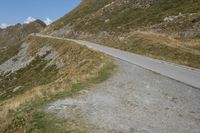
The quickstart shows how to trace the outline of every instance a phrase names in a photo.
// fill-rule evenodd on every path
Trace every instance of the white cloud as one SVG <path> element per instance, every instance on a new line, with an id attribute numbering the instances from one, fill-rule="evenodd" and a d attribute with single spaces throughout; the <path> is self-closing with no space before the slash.
<path id="1" fill-rule="evenodd" d="M 46 25 L 50 25 L 53 21 L 51 19 L 47 18 L 44 20 L 43 20 Z"/>
<path id="2" fill-rule="evenodd" d="M 27 18 L 26 19 L 23 23 L 25 24 L 28 24 L 36 20 L 36 19 L 30 16 Z M 51 19 L 47 18 L 43 20 L 42 21 L 47 25 L 48 25 L 52 23 L 53 21 Z M 12 24 L 0 24 L 0 28 L 3 29 L 7 28 L 8 27 L 14 25 Z"/>
<path id="3" fill-rule="evenodd" d="M 0 24 L 0 28 L 3 29 L 7 28 L 8 27 L 12 25 L 10 24 Z"/>
<path id="4" fill-rule="evenodd" d="M 30 16 L 24 21 L 25 24 L 29 24 L 31 22 L 35 21 L 36 19 Z"/>
<path id="5" fill-rule="evenodd" d="M 27 24 L 36 20 L 36 19 L 30 16 L 23 22 L 26 24 Z M 52 23 L 53 21 L 51 19 L 47 18 L 43 20 L 42 21 L 47 25 L 48 25 Z"/>

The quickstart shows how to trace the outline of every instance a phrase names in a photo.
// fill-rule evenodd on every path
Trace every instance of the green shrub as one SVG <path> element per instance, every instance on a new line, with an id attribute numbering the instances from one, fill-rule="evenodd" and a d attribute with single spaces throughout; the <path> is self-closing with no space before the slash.
<path id="1" fill-rule="evenodd" d="M 22 116 L 16 116 L 12 121 L 12 126 L 15 128 L 20 128 L 25 126 L 26 125 L 26 121 L 24 117 Z"/>

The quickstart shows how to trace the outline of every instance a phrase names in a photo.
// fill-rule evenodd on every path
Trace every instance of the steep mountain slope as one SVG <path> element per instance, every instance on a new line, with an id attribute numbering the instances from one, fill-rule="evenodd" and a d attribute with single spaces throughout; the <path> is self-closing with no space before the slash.
<path id="1" fill-rule="evenodd" d="M 41 121 L 43 118 L 37 118 L 36 113 L 47 115 L 43 109 L 41 109 L 41 105 L 45 105 L 52 100 L 54 100 L 66 96 L 71 95 L 87 86 L 100 82 L 106 79 L 113 67 L 111 58 L 101 53 L 91 50 L 84 46 L 82 46 L 70 41 L 35 36 L 35 33 L 39 33 L 46 28 L 46 24 L 39 20 L 37 20 L 28 24 L 18 24 L 0 30 L 0 132 L 20 132 L 30 132 L 47 131 L 56 132 L 60 129 L 55 125 L 56 121 L 48 120 L 54 117 L 49 115 L 41 127 Z M 49 123 L 51 122 L 51 128 L 49 128 Z M 42 113 L 37 110 L 43 110 Z"/>
<path id="2" fill-rule="evenodd" d="M 37 20 L 28 24 L 17 24 L 13 26 L 10 26 L 5 29 L 1 29 L 0 32 L 0 50 L 2 49 L 6 49 L 7 47 L 12 46 L 18 43 L 25 37 L 31 33 L 37 33 L 44 29 L 46 26 L 47 25 L 43 22 L 39 20 Z"/>
<path id="3" fill-rule="evenodd" d="M 5 132 L 20 132 L 24 131 L 29 132 L 37 132 L 38 128 L 33 122 L 32 124 L 33 119 L 29 116 L 34 114 L 39 107 L 34 104 L 37 100 L 39 104 L 43 104 L 53 99 L 58 95 L 69 95 L 83 88 L 79 86 L 84 82 L 94 82 L 103 80 L 107 75 L 105 72 L 111 63 L 111 59 L 107 56 L 101 53 L 91 50 L 84 46 L 81 46 L 73 42 L 54 39 L 42 37 L 37 37 L 33 35 L 29 35 L 20 43 L 18 47 L 14 53 L 11 52 L 12 56 L 5 61 L 0 64 L 0 131 Z M 31 106 L 27 108 L 32 111 L 26 112 L 27 109 L 21 111 L 17 111 L 18 109 L 21 110 L 23 106 L 29 105 L 34 106 L 33 110 Z M 23 117 L 18 118 L 17 113 L 23 113 Z M 26 126 L 21 123 L 19 123 L 24 120 L 26 120 Z M 27 125 L 34 126 L 28 130 Z M 3 54 L 5 53 L 0 53 L 0 58 Z M 48 123 L 47 121 L 45 128 L 47 127 Z M 5 54 L 9 54 L 8 50 Z"/>
<path id="4" fill-rule="evenodd" d="M 93 0 L 83 0 L 79 7 L 78 7 L 70 13 L 66 15 L 52 25 L 53 30 L 62 28 L 64 26 L 69 25 L 73 26 L 75 30 L 80 31 L 100 32 L 98 30 L 105 31 L 117 31 L 121 32 L 121 30 L 128 31 L 134 28 L 141 28 L 142 26 L 146 27 L 152 25 L 161 23 L 165 17 L 176 15 L 180 13 L 197 13 L 200 9 L 199 5 L 200 3 L 199 1 L 195 1 L 189 0 L 190 1 L 180 0 L 168 0 L 170 1 L 159 0 L 104 0 L 99 1 Z"/>
<path id="5" fill-rule="evenodd" d="M 155 58 L 190 66 L 200 68 L 200 1 L 196 0 L 156 0 L 103 0 L 99 1 L 95 0 L 83 0 L 79 6 L 68 14 L 67 14 L 44 30 L 44 33 L 56 36 L 72 38 L 84 39 L 100 43 L 106 45 L 136 53 L 141 54 Z"/>
<path id="6" fill-rule="evenodd" d="M 86 79 L 90 77 L 90 75 L 94 75 L 106 64 L 103 64 L 109 60 L 104 55 L 86 48 L 75 43 L 71 42 L 48 38 L 42 37 L 37 37 L 30 35 L 25 40 L 20 46 L 16 55 L 4 62 L 0 66 L 0 101 L 9 99 L 14 98 L 19 94 L 21 95 L 28 90 L 41 85 L 50 83 L 54 80 L 54 83 L 65 80 L 69 82 L 75 83 Z M 60 89 L 62 88 L 60 83 Z M 25 99 L 23 96 L 23 100 Z"/>

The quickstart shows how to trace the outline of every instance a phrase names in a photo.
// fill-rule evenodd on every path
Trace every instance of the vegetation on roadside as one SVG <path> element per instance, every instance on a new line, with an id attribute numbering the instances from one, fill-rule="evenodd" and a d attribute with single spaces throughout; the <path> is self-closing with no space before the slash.
<path id="1" fill-rule="evenodd" d="M 97 76 L 90 79 L 86 81 L 77 83 L 72 85 L 71 88 L 57 94 L 52 94 L 52 95 L 40 98 L 31 102 L 29 102 L 23 105 L 15 111 L 13 111 L 9 112 L 9 116 L 7 120 L 7 125 L 2 129 L 3 133 L 11 132 L 22 133 L 20 132 L 36 133 L 34 132 L 42 133 L 46 132 L 50 133 L 61 132 L 88 132 L 86 128 L 77 128 L 77 126 L 65 119 L 57 117 L 54 114 L 46 112 L 45 110 L 49 103 L 58 99 L 66 98 L 67 97 L 77 95 L 79 91 L 80 91 L 96 84 L 104 81 L 109 78 L 109 77 L 112 73 L 115 67 L 113 64 L 107 64 L 105 67 L 98 72 Z"/>
<path id="2" fill-rule="evenodd" d="M 96 42 L 101 43 L 99 44 L 105 45 L 119 49 L 139 54 L 151 57 L 157 59 L 163 60 L 174 63 L 188 66 L 196 68 L 200 68 L 200 49 L 198 48 L 200 45 L 198 44 L 194 46 L 190 46 L 195 43 L 192 43 L 188 41 L 180 41 L 173 39 L 168 38 L 168 37 L 157 34 L 146 32 L 136 32 L 129 36 L 129 37 L 125 38 L 121 41 L 116 38 L 111 40 L 106 39 L 96 40 Z M 196 43 L 200 42 L 200 41 L 196 42 Z"/>
<path id="3" fill-rule="evenodd" d="M 57 99 L 75 94 L 78 91 L 93 84 L 98 83 L 108 78 L 113 67 L 111 58 L 101 53 L 87 48 L 87 47 L 79 45 L 73 42 L 56 39 L 41 37 L 37 37 L 31 35 L 24 40 L 24 45 L 28 45 L 28 56 L 34 57 L 34 60 L 33 60 L 23 68 L 12 73 L 8 73 L 0 76 L 0 92 L 1 96 L 0 101 L 0 131 L 7 132 L 53 132 L 60 131 L 55 123 L 57 119 L 51 115 L 44 113 L 44 107 L 50 102 Z M 47 49 L 46 54 L 40 57 L 38 51 L 44 50 L 45 47 Z M 11 51 L 10 53 L 9 58 L 14 55 Z M 16 48 L 15 55 L 20 51 Z M 52 56 L 51 61 L 46 59 Z M 48 128 L 50 124 L 52 128 Z M 58 121 L 64 121 L 59 119 L 58 119 Z M 57 54 L 50 54 L 55 53 Z"/>

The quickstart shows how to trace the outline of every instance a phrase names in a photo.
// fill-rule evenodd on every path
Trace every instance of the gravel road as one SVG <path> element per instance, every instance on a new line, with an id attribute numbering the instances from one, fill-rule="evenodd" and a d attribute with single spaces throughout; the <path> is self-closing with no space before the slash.
<path id="1" fill-rule="evenodd" d="M 114 59 L 115 64 L 118 66 L 115 74 L 108 80 L 84 91 L 80 92 L 80 94 L 72 98 L 62 99 L 50 104 L 47 108 L 47 111 L 56 113 L 57 116 L 64 118 L 78 127 L 76 128 L 88 128 L 88 131 L 99 133 L 121 133 L 119 132 L 128 133 L 200 133 L 200 90 L 186 85 L 148 70 L 118 59 Z"/>

